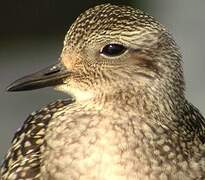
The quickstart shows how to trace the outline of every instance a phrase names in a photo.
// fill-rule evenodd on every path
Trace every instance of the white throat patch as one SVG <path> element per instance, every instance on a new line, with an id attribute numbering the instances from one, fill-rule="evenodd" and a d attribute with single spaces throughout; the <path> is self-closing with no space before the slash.
<path id="1" fill-rule="evenodd" d="M 76 99 L 76 101 L 84 101 L 94 98 L 94 94 L 96 93 L 93 92 L 80 90 L 77 88 L 73 88 L 66 85 L 59 85 L 61 86 L 56 86 L 55 89 L 66 93 L 66 94 L 70 95 Z"/>

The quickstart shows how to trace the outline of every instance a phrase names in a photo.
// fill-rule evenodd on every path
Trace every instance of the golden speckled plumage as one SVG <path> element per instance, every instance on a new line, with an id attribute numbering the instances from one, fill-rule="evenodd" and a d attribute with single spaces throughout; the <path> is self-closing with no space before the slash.
<path id="1" fill-rule="evenodd" d="M 72 94 L 72 98 L 55 102 L 30 115 L 22 127 L 16 134 L 1 169 L 2 179 L 7 180 L 23 179 L 80 180 L 183 180 L 205 180 L 205 119 L 196 108 L 187 101 L 184 95 L 184 79 L 181 65 L 182 57 L 174 40 L 164 27 L 152 17 L 140 11 L 129 7 L 104 4 L 90 9 L 80 15 L 70 28 L 65 38 L 63 50 L 58 64 L 16 81 L 9 87 L 10 91 L 30 90 L 48 86 L 54 86 L 58 89 Z"/>

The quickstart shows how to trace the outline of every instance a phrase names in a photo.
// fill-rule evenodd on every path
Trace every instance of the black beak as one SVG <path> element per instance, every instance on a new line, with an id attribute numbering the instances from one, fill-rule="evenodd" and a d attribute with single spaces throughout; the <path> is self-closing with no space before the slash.
<path id="1" fill-rule="evenodd" d="M 64 79 L 67 77 L 69 77 L 70 73 L 63 64 L 59 63 L 54 65 L 53 65 L 46 68 L 42 70 L 37 72 L 30 75 L 25 76 L 15 81 L 11 84 L 8 86 L 7 91 L 19 91 L 32 90 L 50 86 L 54 86 L 62 84 L 64 84 Z"/>

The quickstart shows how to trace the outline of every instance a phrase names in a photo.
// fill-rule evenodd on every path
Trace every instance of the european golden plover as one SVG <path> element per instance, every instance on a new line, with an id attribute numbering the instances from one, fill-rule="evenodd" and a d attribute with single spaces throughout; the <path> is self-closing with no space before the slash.
<path id="1" fill-rule="evenodd" d="M 72 94 L 72 98 L 55 102 L 30 115 L 15 136 L 1 169 L 2 179 L 15 180 L 13 179 L 86 180 L 193 180 L 205 179 L 205 120 L 196 108 L 186 100 L 184 93 L 184 78 L 181 64 L 182 60 L 181 54 L 173 38 L 163 26 L 152 17 L 139 10 L 129 7 L 104 4 L 90 9 L 80 15 L 70 28 L 65 38 L 64 45 L 58 64 L 49 67 L 38 72 L 22 78 L 14 82 L 7 90 L 16 91 L 30 90 L 54 85 L 56 89 Z"/>

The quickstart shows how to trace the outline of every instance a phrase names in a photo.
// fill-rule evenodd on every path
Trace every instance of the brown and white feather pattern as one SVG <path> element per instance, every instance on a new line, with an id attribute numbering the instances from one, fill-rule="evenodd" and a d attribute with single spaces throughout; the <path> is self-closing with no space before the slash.
<path id="1" fill-rule="evenodd" d="M 62 111 L 68 104 L 72 103 L 72 98 L 67 100 L 60 100 L 50 104 L 42 109 L 31 114 L 26 120 L 21 128 L 16 133 L 12 141 L 11 147 L 3 163 L 1 170 L 2 179 L 14 180 L 27 179 L 27 180 L 32 179 L 40 179 L 41 153 L 41 147 L 44 142 L 45 132 L 48 125 L 54 113 L 58 111 Z"/>
<path id="2" fill-rule="evenodd" d="M 182 57 L 178 47 L 169 32 L 158 22 L 152 17 L 139 10 L 129 7 L 104 4 L 90 9 L 80 15 L 70 28 L 65 38 L 64 46 L 59 63 L 69 70 L 69 77 L 65 78 L 62 85 L 55 88 L 73 94 L 75 99 L 59 101 L 44 108 L 38 112 L 28 117 L 21 129 L 15 136 L 1 169 L 3 180 L 29 179 L 60 180 L 194 180 L 205 180 L 205 119 L 196 108 L 187 101 L 184 94 L 185 86 L 182 65 Z M 122 54 L 110 57 L 101 52 L 104 47 L 112 43 L 119 44 L 127 49 Z"/>

